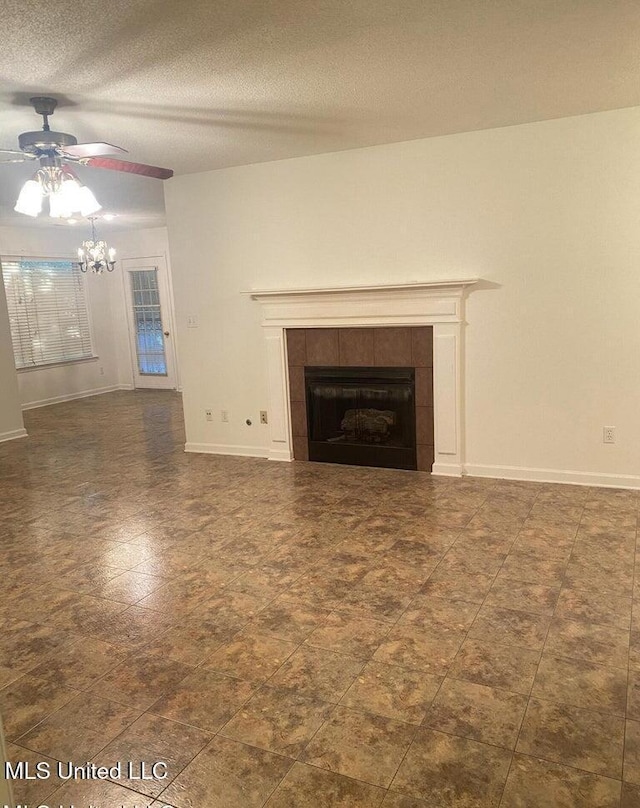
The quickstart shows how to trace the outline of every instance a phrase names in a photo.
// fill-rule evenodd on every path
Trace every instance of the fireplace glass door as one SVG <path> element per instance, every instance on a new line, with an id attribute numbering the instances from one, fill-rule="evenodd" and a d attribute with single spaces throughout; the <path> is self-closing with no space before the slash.
<path id="1" fill-rule="evenodd" d="M 414 368 L 352 368 L 306 367 L 305 373 L 309 452 L 309 460 L 360 465 L 412 469 L 416 468 Z"/>

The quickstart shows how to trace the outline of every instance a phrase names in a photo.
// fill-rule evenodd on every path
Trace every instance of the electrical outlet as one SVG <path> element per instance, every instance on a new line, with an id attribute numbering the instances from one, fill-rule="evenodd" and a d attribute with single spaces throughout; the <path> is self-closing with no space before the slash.
<path id="1" fill-rule="evenodd" d="M 208 409 L 206 410 L 205 411 L 205 417 L 207 421 L 212 421 L 212 410 Z"/>
<path id="2" fill-rule="evenodd" d="M 104 376 L 104 367 L 102 366 L 100 366 L 99 370 L 99 374 L 102 376 Z"/>
<path id="3" fill-rule="evenodd" d="M 615 426 L 603 426 L 603 442 L 607 444 L 615 444 Z"/>
<path id="4" fill-rule="evenodd" d="M 263 424 L 268 424 L 268 420 L 267 411 L 260 411 L 260 423 Z"/>
<path id="5" fill-rule="evenodd" d="M 224 409 L 222 410 L 221 411 L 221 422 L 226 423 L 228 423 L 228 411 Z"/>

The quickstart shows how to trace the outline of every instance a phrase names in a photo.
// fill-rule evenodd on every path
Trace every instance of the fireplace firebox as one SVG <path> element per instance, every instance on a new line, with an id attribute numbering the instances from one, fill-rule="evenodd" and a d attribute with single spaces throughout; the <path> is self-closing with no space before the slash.
<path id="1" fill-rule="evenodd" d="M 415 370 L 407 367 L 305 367 L 305 374 L 309 459 L 314 461 L 406 469 L 416 469 Z"/>

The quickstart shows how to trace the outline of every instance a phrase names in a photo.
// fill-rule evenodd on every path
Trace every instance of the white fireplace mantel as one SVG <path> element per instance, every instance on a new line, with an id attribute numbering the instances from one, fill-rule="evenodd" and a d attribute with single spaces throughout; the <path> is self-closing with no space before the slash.
<path id="1" fill-rule="evenodd" d="M 434 326 L 434 416 L 435 450 L 434 474 L 457 476 L 462 475 L 464 443 L 462 409 L 462 360 L 463 310 L 465 291 L 478 280 L 467 279 L 400 284 L 353 287 L 253 290 L 250 296 L 261 304 L 269 382 L 270 444 L 269 459 L 289 461 L 293 459 L 290 415 L 288 401 L 288 370 L 285 332 L 288 328 L 423 326 Z"/>

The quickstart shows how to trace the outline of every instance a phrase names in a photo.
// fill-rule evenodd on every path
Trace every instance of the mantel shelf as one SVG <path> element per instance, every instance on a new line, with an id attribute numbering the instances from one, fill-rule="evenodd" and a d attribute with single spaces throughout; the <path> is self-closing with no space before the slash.
<path id="1" fill-rule="evenodd" d="M 466 288 L 477 283 L 478 279 L 471 279 L 427 281 L 410 283 L 358 286 L 299 288 L 252 290 L 244 293 L 256 300 L 274 298 L 292 298 L 306 296 L 338 295 L 368 293 L 383 293 L 394 292 L 398 293 L 425 292 L 433 290 L 456 292 L 461 292 Z"/>

